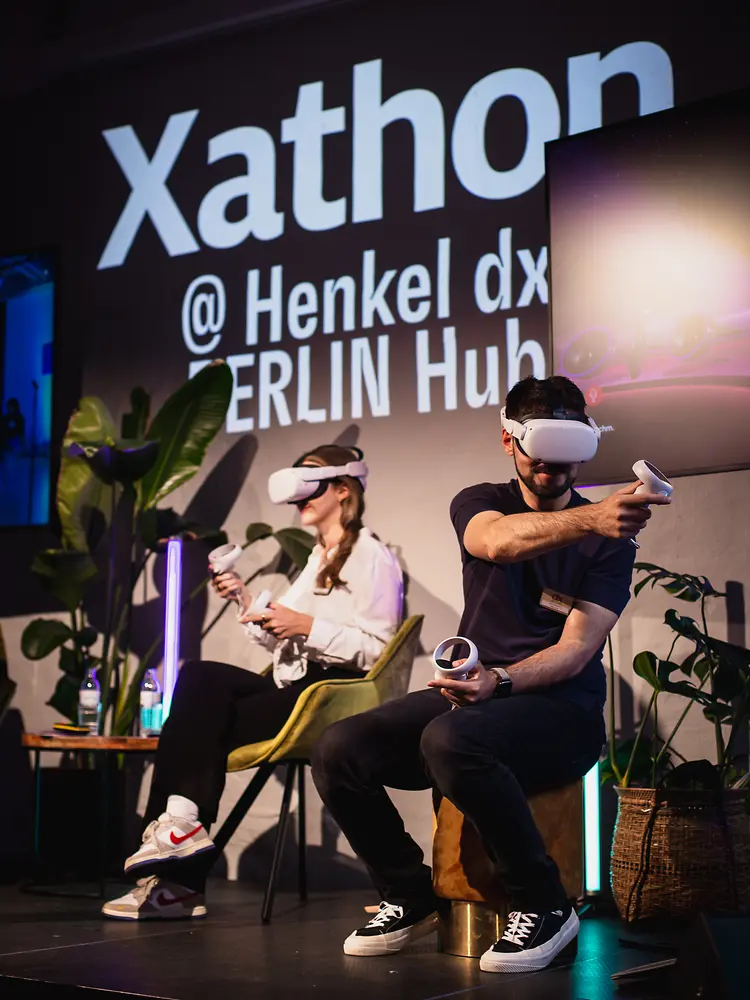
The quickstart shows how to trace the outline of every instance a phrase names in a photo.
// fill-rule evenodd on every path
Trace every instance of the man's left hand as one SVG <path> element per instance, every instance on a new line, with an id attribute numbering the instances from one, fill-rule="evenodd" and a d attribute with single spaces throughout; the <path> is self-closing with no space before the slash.
<path id="1" fill-rule="evenodd" d="M 440 689 L 442 695 L 453 704 L 458 706 L 473 705 L 491 698 L 497 686 L 497 675 L 485 668 L 479 661 L 469 674 L 465 680 L 456 680 L 447 678 L 435 679 L 428 682 L 428 686 Z M 460 659 L 453 662 L 454 667 L 462 666 L 466 659 Z"/>

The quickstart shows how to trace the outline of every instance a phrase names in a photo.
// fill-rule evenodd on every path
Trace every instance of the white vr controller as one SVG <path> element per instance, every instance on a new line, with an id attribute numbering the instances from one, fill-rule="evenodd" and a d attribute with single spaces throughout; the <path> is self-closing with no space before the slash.
<path id="1" fill-rule="evenodd" d="M 234 544 L 225 544 L 211 551 L 208 558 L 210 566 L 214 574 L 224 573 L 232 570 L 242 553 L 241 546 Z"/>
<path id="2" fill-rule="evenodd" d="M 644 484 L 637 488 L 635 494 L 649 493 L 669 497 L 673 491 L 673 485 L 661 471 L 653 465 L 645 460 L 639 460 L 632 467 L 634 474 Z"/>
<path id="3" fill-rule="evenodd" d="M 209 564 L 214 574 L 225 573 L 233 569 L 242 553 L 242 548 L 235 544 L 225 544 L 209 552 Z M 259 613 L 266 609 L 272 598 L 272 592 L 268 590 L 262 590 L 250 606 L 244 612 L 250 612 Z"/>
<path id="4" fill-rule="evenodd" d="M 655 466 L 645 460 L 638 460 L 632 467 L 633 472 L 643 484 L 635 490 L 635 494 L 653 494 L 667 497 L 671 496 L 674 487 L 664 474 Z M 640 548 L 639 543 L 634 539 L 630 539 L 635 548 Z"/>
<path id="5" fill-rule="evenodd" d="M 470 639 L 460 636 L 455 636 L 446 639 L 435 648 L 433 658 L 435 668 L 434 679 L 439 680 L 445 679 L 464 680 L 471 671 L 476 667 L 479 657 L 477 647 Z M 458 666 L 453 666 L 450 660 L 444 658 L 446 653 L 453 647 L 462 643 L 468 647 L 468 654 L 465 662 Z"/>

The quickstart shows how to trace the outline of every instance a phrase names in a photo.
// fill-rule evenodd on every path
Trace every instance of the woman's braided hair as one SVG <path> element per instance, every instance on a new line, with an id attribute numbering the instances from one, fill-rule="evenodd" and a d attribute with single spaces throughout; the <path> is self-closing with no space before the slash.
<path id="1" fill-rule="evenodd" d="M 329 590 L 347 585 L 341 577 L 341 571 L 357 540 L 362 526 L 362 518 L 365 510 L 364 491 L 359 478 L 344 475 L 330 480 L 333 485 L 346 485 L 350 493 L 341 503 L 341 522 L 343 529 L 343 535 L 331 558 L 323 562 L 319 571 L 316 582 L 317 588 Z M 341 466 L 353 461 L 362 460 L 362 453 L 358 448 L 336 445 L 321 445 L 302 456 L 294 465 L 319 466 Z M 322 539 L 318 536 L 317 542 L 322 544 Z"/>

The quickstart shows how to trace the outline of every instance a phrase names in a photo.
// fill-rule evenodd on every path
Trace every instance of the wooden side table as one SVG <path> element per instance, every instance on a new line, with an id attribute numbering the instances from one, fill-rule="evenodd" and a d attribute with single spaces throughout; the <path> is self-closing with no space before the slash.
<path id="1" fill-rule="evenodd" d="M 104 899 L 106 888 L 106 871 L 109 837 L 108 827 L 109 811 L 109 783 L 110 759 L 112 754 L 154 754 L 158 747 L 159 737 L 136 737 L 78 736 L 59 735 L 49 736 L 36 733 L 27 733 L 22 735 L 22 745 L 34 752 L 34 775 L 35 781 L 33 854 L 34 866 L 38 871 L 40 856 L 41 753 L 67 751 L 93 754 L 101 777 L 99 857 L 99 891 L 94 898 Z M 27 891 L 60 895 L 93 895 L 44 889 L 32 883 L 26 886 Z"/>

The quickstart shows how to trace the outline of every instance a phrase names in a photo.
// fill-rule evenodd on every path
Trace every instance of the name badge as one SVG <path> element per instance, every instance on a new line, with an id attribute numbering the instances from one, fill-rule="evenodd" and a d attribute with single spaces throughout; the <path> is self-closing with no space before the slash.
<path id="1" fill-rule="evenodd" d="M 572 597 L 553 590 L 545 589 L 542 593 L 540 600 L 540 605 L 546 609 L 568 616 L 573 606 L 574 600 Z"/>

